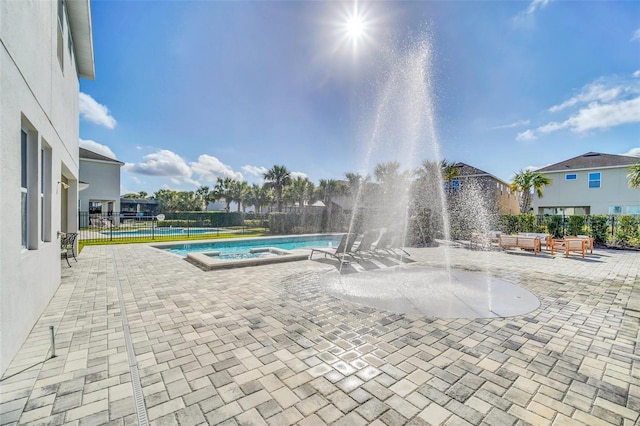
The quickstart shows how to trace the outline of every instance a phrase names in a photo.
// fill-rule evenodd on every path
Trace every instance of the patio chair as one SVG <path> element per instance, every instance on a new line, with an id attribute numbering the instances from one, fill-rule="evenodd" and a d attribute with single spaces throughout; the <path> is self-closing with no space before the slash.
<path id="1" fill-rule="evenodd" d="M 577 238 L 580 239 L 584 239 L 586 242 L 586 249 L 590 251 L 590 254 L 593 254 L 594 240 L 594 238 L 587 235 L 577 235 Z"/>
<path id="2" fill-rule="evenodd" d="M 400 242 L 400 239 L 398 234 L 392 231 L 386 230 L 379 239 L 375 247 L 375 251 L 377 254 L 384 253 L 389 254 L 395 256 L 403 256 L 396 251 L 401 250 L 405 255 L 409 256 L 410 254 L 404 250 Z"/>
<path id="3" fill-rule="evenodd" d="M 569 257 L 569 253 L 572 251 L 581 253 L 583 258 L 585 258 L 588 243 L 587 240 L 578 238 L 573 238 L 565 237 L 565 257 Z"/>
<path id="4" fill-rule="evenodd" d="M 351 255 L 351 252 L 357 236 L 355 233 L 342 234 L 343 235 L 339 244 L 336 249 L 322 248 L 314 248 L 309 256 L 309 260 L 311 260 L 314 253 L 316 252 L 323 253 L 325 257 L 329 256 L 333 257 L 342 262 L 344 262 L 347 255 Z"/>
<path id="5" fill-rule="evenodd" d="M 380 230 L 367 230 L 363 235 L 358 245 L 351 251 L 351 255 L 364 259 L 368 255 L 374 255 L 373 245 L 378 239 L 380 235 Z"/>
<path id="6" fill-rule="evenodd" d="M 69 260 L 69 256 L 73 257 L 77 263 L 77 259 L 75 253 L 75 241 L 77 237 L 78 233 L 68 233 L 61 236 L 61 257 L 65 258 L 70 268 L 71 266 Z"/>

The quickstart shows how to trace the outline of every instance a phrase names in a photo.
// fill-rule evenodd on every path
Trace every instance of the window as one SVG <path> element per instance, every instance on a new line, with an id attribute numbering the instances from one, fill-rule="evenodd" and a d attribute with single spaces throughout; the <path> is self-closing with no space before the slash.
<path id="1" fill-rule="evenodd" d="M 599 172 L 592 172 L 594 173 L 589 173 L 588 178 L 589 179 L 588 186 L 590 188 L 600 188 L 601 184 L 601 173 Z"/>
<path id="2" fill-rule="evenodd" d="M 565 180 L 577 180 L 577 174 L 566 174 L 565 176 Z"/>
<path id="3" fill-rule="evenodd" d="M 609 214 L 622 214 L 622 206 L 610 206 L 608 210 L 609 210 Z"/>
<path id="4" fill-rule="evenodd" d="M 51 202 L 51 190 L 52 184 L 51 165 L 51 149 L 44 140 L 42 140 L 40 166 L 40 240 L 43 242 L 51 241 L 51 213 L 52 209 Z"/>
<path id="5" fill-rule="evenodd" d="M 640 215 L 640 206 L 627 206 L 626 208 L 626 212 L 627 214 L 636 215 Z"/>
<path id="6" fill-rule="evenodd" d="M 444 186 L 445 192 L 450 193 L 456 193 L 460 188 L 460 181 L 457 179 L 455 179 L 449 182 L 444 182 Z"/>
<path id="7" fill-rule="evenodd" d="M 63 41 L 65 14 L 64 9 L 65 7 L 64 0 L 58 0 L 57 4 L 58 4 L 57 34 L 57 55 L 60 66 L 63 71 L 64 69 L 63 63 L 64 51 L 64 39 Z"/>
<path id="8" fill-rule="evenodd" d="M 101 214 L 102 212 L 102 202 L 98 201 L 89 201 L 89 213 L 92 214 Z"/>
<path id="9" fill-rule="evenodd" d="M 28 249 L 28 236 L 29 238 L 28 229 L 29 218 L 28 201 L 28 136 L 26 131 L 21 128 L 21 245 L 23 249 Z"/>

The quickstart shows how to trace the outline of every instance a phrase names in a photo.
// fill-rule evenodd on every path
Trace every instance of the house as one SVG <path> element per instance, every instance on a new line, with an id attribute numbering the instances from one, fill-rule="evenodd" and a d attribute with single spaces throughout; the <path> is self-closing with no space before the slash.
<path id="1" fill-rule="evenodd" d="M 59 232 L 78 232 L 77 211 L 79 180 L 79 78 L 94 79 L 94 62 L 90 0 L 59 1 L 1 1 L 0 4 L 0 130 L 0 206 L 0 360 L 0 374 L 4 372 L 60 284 L 61 269 Z"/>
<path id="2" fill-rule="evenodd" d="M 154 216 L 159 213 L 159 201 L 154 199 L 128 198 L 120 198 L 121 213 L 121 217 L 128 219 L 138 217 L 145 217 Z"/>
<path id="3" fill-rule="evenodd" d="M 629 167 L 640 160 L 636 157 L 592 152 L 587 153 L 537 170 L 542 175 L 551 179 L 552 183 L 543 189 L 543 197 L 539 198 L 535 194 L 533 199 L 534 213 L 542 215 L 553 215 L 557 214 L 572 215 L 617 214 L 640 214 L 640 190 L 629 188 L 628 181 Z"/>
<path id="4" fill-rule="evenodd" d="M 89 225 L 88 220 L 92 215 L 111 218 L 114 212 L 119 213 L 121 209 L 120 190 L 120 168 L 125 164 L 119 161 L 80 147 L 79 152 L 79 172 L 80 180 L 89 186 L 80 192 L 78 206 L 80 213 L 80 227 L 84 228 Z M 119 215 L 113 216 L 116 225 L 119 220 Z"/>
<path id="5" fill-rule="evenodd" d="M 520 210 L 520 194 L 516 192 L 511 191 L 510 184 L 482 170 L 461 162 L 454 164 L 458 171 L 458 175 L 449 182 L 445 182 L 445 192 L 451 196 L 462 195 L 468 190 L 475 189 L 486 200 L 494 211 L 501 214 L 519 214 Z"/>

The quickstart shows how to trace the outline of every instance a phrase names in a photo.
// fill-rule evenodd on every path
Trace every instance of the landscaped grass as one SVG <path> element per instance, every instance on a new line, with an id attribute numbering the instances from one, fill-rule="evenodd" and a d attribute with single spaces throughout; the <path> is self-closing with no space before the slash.
<path id="1" fill-rule="evenodd" d="M 263 228 L 253 229 L 249 229 L 245 228 L 244 233 L 222 232 L 215 234 L 203 234 L 184 236 L 186 235 L 157 235 L 153 238 L 149 237 L 123 238 L 114 238 L 111 240 L 105 238 L 95 239 L 83 239 L 78 241 L 78 251 L 81 251 L 84 246 L 89 245 L 101 245 L 124 244 L 151 243 L 178 241 L 207 240 L 252 237 L 268 236 L 272 234 Z"/>

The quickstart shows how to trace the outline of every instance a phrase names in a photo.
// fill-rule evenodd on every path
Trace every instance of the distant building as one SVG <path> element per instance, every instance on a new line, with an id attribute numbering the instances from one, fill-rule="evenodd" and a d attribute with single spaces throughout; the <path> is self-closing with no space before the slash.
<path id="1" fill-rule="evenodd" d="M 88 186 L 80 192 L 79 197 L 78 208 L 80 212 L 88 212 L 89 215 L 81 215 L 81 222 L 86 221 L 91 215 L 112 216 L 114 212 L 120 212 L 121 208 L 120 203 L 120 168 L 125 164 L 119 161 L 94 152 L 84 148 L 79 148 L 79 157 L 80 163 L 79 170 L 80 180 Z M 80 223 L 81 228 L 88 226 L 88 223 Z"/>
<path id="2" fill-rule="evenodd" d="M 630 171 L 630 166 L 640 161 L 638 157 L 590 152 L 537 170 L 541 174 L 551 179 L 552 183 L 544 188 L 542 199 L 534 195 L 533 202 L 535 214 L 554 215 L 558 214 L 571 215 L 618 214 L 640 214 L 640 190 L 630 188 L 628 184 L 629 180 L 627 176 Z"/>
<path id="3" fill-rule="evenodd" d="M 465 190 L 472 188 L 478 191 L 483 198 L 489 202 L 489 204 L 496 213 L 505 214 L 519 214 L 520 210 L 520 194 L 516 192 L 511 191 L 510 184 L 484 171 L 464 163 L 460 162 L 454 165 L 458 170 L 459 175 L 450 182 L 445 182 L 445 193 L 452 195 L 459 195 L 465 196 Z"/>
<path id="4" fill-rule="evenodd" d="M 121 198 L 120 203 L 121 218 L 126 219 L 137 217 L 143 217 L 154 216 L 159 213 L 159 201 L 154 199 Z"/>
<path id="5" fill-rule="evenodd" d="M 0 236 L 0 373 L 4 372 L 60 284 L 61 269 L 59 232 L 75 233 L 78 229 L 77 214 L 79 182 L 79 77 L 94 79 L 94 62 L 90 5 L 89 0 L 60 1 L 0 1 L 0 150 Z"/>

